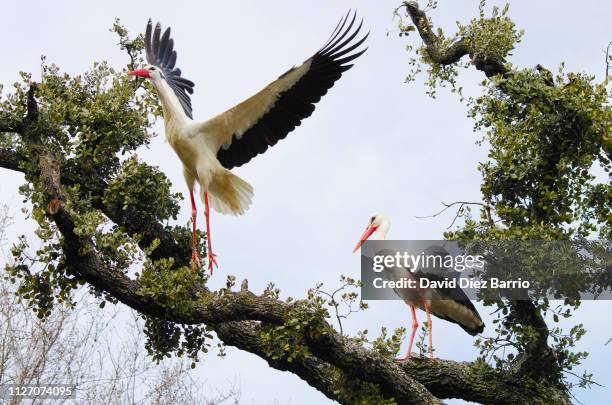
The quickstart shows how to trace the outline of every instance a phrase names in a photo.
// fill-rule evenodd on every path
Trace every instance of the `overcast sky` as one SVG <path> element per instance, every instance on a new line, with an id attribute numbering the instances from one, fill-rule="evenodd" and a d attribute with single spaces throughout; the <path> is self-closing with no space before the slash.
<path id="1" fill-rule="evenodd" d="M 228 274 L 249 279 L 250 288 L 257 293 L 273 280 L 285 295 L 303 296 L 306 290 L 320 280 L 333 289 L 341 273 L 359 277 L 359 257 L 350 252 L 371 214 L 383 211 L 392 220 L 390 239 L 439 239 L 453 218 L 453 212 L 430 220 L 414 218 L 439 211 L 441 201 L 480 200 L 477 162 L 484 159 L 487 151 L 474 144 L 479 138 L 457 97 L 441 90 L 436 101 L 425 96 L 422 81 L 404 85 L 410 54 L 405 51 L 406 38 L 398 38 L 392 13 L 399 1 L 340 1 L 316 0 L 297 2 L 263 0 L 222 2 L 118 1 L 81 2 L 73 1 L 40 1 L 20 2 L 3 0 L 0 31 L 4 39 L 0 78 L 8 93 L 20 70 L 32 72 L 37 79 L 41 54 L 72 75 L 85 71 L 96 61 L 105 60 L 120 70 L 128 60 L 116 45 L 116 36 L 108 31 L 115 17 L 119 17 L 133 35 L 143 31 L 149 17 L 171 27 L 178 56 L 177 66 L 197 85 L 192 99 L 195 120 L 204 120 L 234 105 L 319 49 L 346 10 L 357 7 L 371 33 L 367 51 L 317 106 L 315 113 L 278 145 L 235 171 L 256 189 L 253 205 L 244 217 L 224 217 L 213 212 L 211 222 L 214 246 L 220 266 L 211 283 L 213 287 L 221 285 Z M 569 70 L 595 74 L 600 81 L 605 70 L 603 49 L 612 38 L 609 24 L 612 6 L 607 2 L 593 0 L 578 2 L 544 0 L 512 3 L 509 14 L 527 33 L 510 60 L 520 67 L 534 67 L 538 62 L 554 71 L 563 60 Z M 327 399 L 293 375 L 273 370 L 257 357 L 230 349 L 225 360 L 209 355 L 197 370 L 210 385 L 223 387 L 239 376 L 245 404 L 327 404 Z M 603 346 L 612 333 L 609 302 L 585 303 L 573 321 L 584 323 L 589 331 L 577 348 L 593 353 L 584 365 L 599 382 L 610 387 L 612 345 Z M 349 320 L 349 330 L 391 328 L 409 325 L 408 308 L 400 302 L 375 302 L 370 310 Z M 434 319 L 434 346 L 439 357 L 460 360 L 474 360 L 473 338 L 454 325 Z M 138 155 L 148 163 L 159 166 L 171 180 L 175 191 L 186 193 L 180 164 L 162 135 Z M 1 169 L 0 201 L 9 204 L 16 221 L 8 233 L 14 237 L 34 229 L 33 221 L 20 218 L 21 197 L 16 192 L 24 177 Z M 456 20 L 465 21 L 477 15 L 478 0 L 442 1 L 432 16 L 437 24 L 452 32 Z M 586 404 L 604 403 L 610 394 L 609 388 L 595 388 L 589 392 L 577 391 L 577 397 Z M 467 94 L 478 94 L 482 74 L 467 70 L 459 79 Z M 186 200 L 178 222 L 185 225 L 190 213 Z M 487 323 L 491 309 L 477 306 Z M 493 333 L 489 322 L 484 334 Z"/>

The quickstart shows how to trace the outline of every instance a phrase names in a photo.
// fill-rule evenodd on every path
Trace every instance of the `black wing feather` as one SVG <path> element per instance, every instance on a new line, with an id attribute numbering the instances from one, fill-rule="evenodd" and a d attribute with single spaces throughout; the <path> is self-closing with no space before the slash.
<path id="1" fill-rule="evenodd" d="M 323 47 L 304 63 L 310 62 L 310 68 L 291 88 L 279 94 L 278 98 L 272 108 L 257 120 L 250 128 L 245 131 L 239 139 L 233 134 L 229 146 L 220 148 L 216 156 L 223 166 L 229 169 L 243 165 L 259 154 L 264 153 L 267 149 L 286 137 L 288 133 L 300 125 L 302 120 L 310 116 L 315 108 L 314 104 L 318 102 L 351 65 L 346 63 L 355 59 L 364 53 L 367 49 L 345 56 L 364 43 L 369 34 L 368 32 L 356 42 L 351 44 L 361 30 L 363 21 L 352 31 L 356 18 L 356 12 L 351 15 L 350 10 L 345 17 L 340 21 Z M 278 78 L 281 78 L 291 72 L 296 68 L 292 68 Z"/>
<path id="2" fill-rule="evenodd" d="M 177 54 L 174 48 L 174 42 L 170 35 L 172 30 L 168 27 L 162 35 L 161 23 L 157 23 L 153 30 L 153 24 L 151 19 L 149 19 L 145 33 L 145 49 L 147 62 L 161 69 L 164 75 L 165 79 L 176 95 L 184 111 L 189 118 L 192 118 L 192 108 L 189 94 L 193 94 L 194 82 L 181 76 L 181 70 L 175 67 L 177 58 Z"/>
<path id="3" fill-rule="evenodd" d="M 478 312 L 472 302 L 467 296 L 463 290 L 459 288 L 452 288 L 438 287 L 434 289 L 444 298 L 456 302 L 470 310 L 478 319 L 482 320 Z M 483 332 L 484 328 L 484 324 L 480 325 L 477 329 L 470 328 L 445 315 L 446 314 L 431 312 L 436 316 L 449 322 L 458 324 L 461 328 L 471 335 L 473 336 Z M 432 281 L 440 282 L 445 281 L 443 277 L 437 274 L 427 272 L 417 271 L 413 274 L 417 280 L 422 277 L 424 277 Z"/>

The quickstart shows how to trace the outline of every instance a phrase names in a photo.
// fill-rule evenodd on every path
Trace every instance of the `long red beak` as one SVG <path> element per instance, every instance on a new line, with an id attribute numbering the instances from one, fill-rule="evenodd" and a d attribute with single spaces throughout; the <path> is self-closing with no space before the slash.
<path id="1" fill-rule="evenodd" d="M 130 71 L 129 70 L 128 75 L 133 76 L 141 77 L 145 78 L 149 78 L 150 77 L 149 72 L 147 69 L 139 69 L 137 70 Z"/>
<path id="2" fill-rule="evenodd" d="M 377 230 L 378 226 L 368 226 L 364 232 L 361 236 L 353 251 L 354 254 L 357 250 L 359 250 L 365 240 L 367 240 L 371 235 L 371 234 Z"/>

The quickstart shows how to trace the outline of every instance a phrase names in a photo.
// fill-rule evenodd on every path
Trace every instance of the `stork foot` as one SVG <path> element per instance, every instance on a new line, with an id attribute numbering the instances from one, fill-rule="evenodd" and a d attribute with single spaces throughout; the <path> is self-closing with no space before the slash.
<path id="1" fill-rule="evenodd" d="M 212 276 L 213 272 L 213 267 L 214 267 L 218 268 L 218 264 L 215 258 L 216 256 L 217 255 L 209 251 L 208 256 L 208 268 Z"/>
<path id="2" fill-rule="evenodd" d="M 412 357 L 411 353 L 409 353 L 402 357 L 396 358 L 393 360 L 398 363 L 401 363 Z"/>
<path id="3" fill-rule="evenodd" d="M 411 359 L 413 357 L 412 354 L 407 354 L 406 356 L 395 358 L 394 361 L 398 363 L 401 363 L 407 360 L 407 359 Z M 430 352 L 428 358 L 431 360 L 435 360 L 436 358 L 432 355 L 434 354 Z M 423 358 L 422 356 L 421 358 Z"/>

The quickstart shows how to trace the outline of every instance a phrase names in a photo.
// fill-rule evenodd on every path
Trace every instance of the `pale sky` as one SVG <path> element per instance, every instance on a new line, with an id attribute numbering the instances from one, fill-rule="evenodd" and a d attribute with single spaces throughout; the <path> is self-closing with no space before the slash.
<path id="1" fill-rule="evenodd" d="M 4 0 L 0 28 L 4 42 L 0 78 L 7 94 L 21 69 L 39 77 L 40 54 L 72 75 L 88 69 L 94 60 L 106 60 L 117 70 L 127 63 L 127 57 L 117 48 L 115 35 L 107 31 L 118 16 L 134 36 L 143 31 L 149 17 L 171 27 L 178 56 L 177 66 L 197 85 L 192 100 L 195 120 L 204 120 L 234 105 L 316 51 L 349 8 L 357 8 L 371 34 L 367 42 L 369 49 L 318 104 L 314 114 L 279 144 L 235 171 L 255 187 L 254 203 L 244 217 L 225 217 L 213 212 L 211 222 L 214 246 L 220 266 L 211 282 L 211 287 L 221 286 L 229 274 L 249 279 L 250 289 L 258 294 L 272 280 L 286 296 L 304 296 L 306 289 L 321 281 L 333 289 L 341 273 L 359 277 L 359 257 L 350 252 L 371 214 L 383 211 L 392 221 L 389 239 L 439 239 L 453 217 L 452 211 L 433 219 L 415 219 L 439 211 L 441 201 L 479 200 L 480 176 L 475 167 L 486 157 L 486 150 L 474 144 L 479 137 L 458 98 L 441 89 L 435 101 L 425 96 L 422 81 L 404 85 L 410 54 L 405 51 L 406 38 L 398 38 L 392 12 L 401 1 L 342 1 L 316 0 L 298 2 L 263 0 L 223 2 L 99 1 L 32 1 L 27 3 Z M 602 1 L 543 1 L 511 3 L 510 15 L 527 33 L 510 60 L 520 67 L 532 67 L 539 63 L 553 71 L 565 60 L 568 70 L 595 74 L 601 81 L 605 66 L 603 50 L 612 37 L 609 25 L 612 6 Z M 325 404 L 329 401 L 294 375 L 270 369 L 262 359 L 230 348 L 224 360 L 211 355 L 199 364 L 198 373 L 212 386 L 224 387 L 239 377 L 243 404 Z M 610 387 L 612 345 L 603 346 L 612 333 L 609 321 L 611 302 L 586 302 L 572 320 L 584 323 L 588 332 L 576 349 L 591 351 L 591 357 L 582 364 L 600 383 Z M 402 302 L 375 302 L 367 312 L 350 318 L 346 327 L 353 331 L 368 328 L 373 335 L 382 325 L 391 328 L 409 325 L 409 311 Z M 434 346 L 439 357 L 457 360 L 474 360 L 473 338 L 456 326 L 434 319 Z M 138 155 L 147 162 L 160 167 L 171 180 L 175 191 L 186 193 L 180 163 L 161 134 Z M 14 238 L 35 228 L 32 220 L 23 220 L 19 211 L 22 198 L 16 192 L 24 177 L 1 169 L 0 202 L 8 203 L 16 221 L 7 233 Z M 432 18 L 449 33 L 458 19 L 464 22 L 477 15 L 478 0 L 441 1 Z M 461 73 L 460 82 L 468 95 L 478 95 L 483 74 L 471 70 Z M 585 404 L 599 404 L 610 396 L 609 388 L 596 388 L 575 393 Z M 488 308 L 476 305 L 487 324 L 484 334 L 493 333 Z M 184 203 L 178 223 L 186 224 L 190 214 L 188 201 Z"/>

